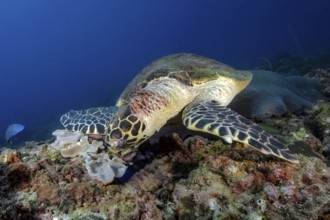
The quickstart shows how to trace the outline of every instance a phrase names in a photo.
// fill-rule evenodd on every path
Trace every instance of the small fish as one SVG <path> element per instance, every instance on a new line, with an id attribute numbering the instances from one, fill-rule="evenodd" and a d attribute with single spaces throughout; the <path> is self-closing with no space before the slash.
<path id="1" fill-rule="evenodd" d="M 5 138 L 8 143 L 11 143 L 11 139 L 19 133 L 24 130 L 24 125 L 20 124 L 11 124 L 11 126 L 10 124 L 6 130 L 5 134 Z"/>

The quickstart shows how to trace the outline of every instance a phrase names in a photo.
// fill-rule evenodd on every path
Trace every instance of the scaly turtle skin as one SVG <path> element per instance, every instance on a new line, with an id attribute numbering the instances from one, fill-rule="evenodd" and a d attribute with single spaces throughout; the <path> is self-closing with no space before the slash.
<path id="1" fill-rule="evenodd" d="M 296 163 L 298 162 L 285 145 L 263 130 L 256 124 L 226 107 L 238 93 L 248 85 L 252 78 L 252 74 L 247 71 L 236 70 L 220 62 L 200 56 L 191 54 L 174 54 L 160 59 L 143 69 L 133 80 L 122 93 L 117 102 L 115 107 L 105 107 L 76 111 L 70 111 L 61 117 L 61 122 L 68 130 L 78 130 L 90 135 L 101 134 L 105 135 L 105 141 L 112 151 L 124 155 L 131 152 L 166 124 L 168 120 L 179 115 L 183 124 L 189 129 L 203 132 L 218 136 L 230 144 L 234 141 L 241 142 L 258 150 L 265 154 L 271 154 L 288 161 Z"/>

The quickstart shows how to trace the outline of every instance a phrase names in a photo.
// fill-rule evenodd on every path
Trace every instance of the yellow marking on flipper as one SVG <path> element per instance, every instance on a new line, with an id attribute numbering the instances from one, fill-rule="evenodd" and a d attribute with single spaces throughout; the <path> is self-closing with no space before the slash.
<path id="1" fill-rule="evenodd" d="M 95 128 L 93 134 L 99 134 L 98 131 L 97 126 L 95 126 Z"/>
<path id="2" fill-rule="evenodd" d="M 286 145 L 285 145 L 279 141 L 270 134 L 262 130 L 262 128 L 253 122 L 247 119 L 235 112 L 225 107 L 220 105 L 216 102 L 208 101 L 198 101 L 192 103 L 185 108 L 182 115 L 184 125 L 189 129 L 204 132 L 218 136 L 230 143 L 231 142 L 230 138 L 235 141 L 243 143 L 252 147 L 265 154 L 270 154 L 290 162 L 295 163 L 299 162 L 290 152 Z M 218 126 L 214 126 L 214 124 L 218 124 Z"/>

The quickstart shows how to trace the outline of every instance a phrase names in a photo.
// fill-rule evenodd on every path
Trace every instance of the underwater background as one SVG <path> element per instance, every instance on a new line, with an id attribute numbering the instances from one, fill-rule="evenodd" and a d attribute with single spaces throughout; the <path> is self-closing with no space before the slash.
<path id="1" fill-rule="evenodd" d="M 225 0 L 206 0 L 200 1 L 186 0 L 148 1 L 144 0 L 136 1 L 43 1 L 39 0 L 29 1 L 16 1 L 2 0 L 0 4 L 0 85 L 1 102 L 0 109 L 0 146 L 6 146 L 4 135 L 8 124 L 17 123 L 25 124 L 25 129 L 17 138 L 13 144 L 31 140 L 43 140 L 51 137 L 51 132 L 60 126 L 59 119 L 62 114 L 72 109 L 80 109 L 93 107 L 114 105 L 117 98 L 126 85 L 140 70 L 154 60 L 166 55 L 181 52 L 195 53 L 215 59 L 237 68 L 246 69 L 253 69 L 263 60 L 267 60 L 281 53 L 287 53 L 304 59 L 330 53 L 330 2 L 326 0 L 311 1 L 303 0 L 299 1 Z"/>

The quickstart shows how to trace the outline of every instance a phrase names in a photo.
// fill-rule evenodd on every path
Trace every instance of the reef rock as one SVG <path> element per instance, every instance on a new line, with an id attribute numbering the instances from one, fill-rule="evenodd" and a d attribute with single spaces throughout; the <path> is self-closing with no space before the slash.
<path id="1" fill-rule="evenodd" d="M 0 195 L 0 219 L 198 219 L 329 219 L 330 197 L 330 170 L 322 160 L 314 156 L 303 154 L 297 154 L 300 164 L 289 163 L 244 147 L 240 144 L 226 145 L 219 141 L 212 141 L 196 136 L 182 139 L 175 135 L 165 138 L 161 138 L 159 142 L 152 145 L 141 146 L 141 153 L 130 167 L 134 170 L 132 177 L 127 179 L 124 184 L 116 180 L 111 184 L 105 184 L 98 180 L 86 175 L 88 171 L 83 157 L 64 158 L 49 144 L 30 146 L 14 151 L 2 150 L 0 169 L 1 178 Z M 102 154 L 92 155 L 95 160 L 90 167 L 93 172 L 98 170 L 98 166 L 109 158 Z M 116 168 L 114 172 L 123 173 L 122 169 L 114 164 Z M 291 146 L 301 147 L 298 142 L 292 141 Z M 285 136 L 292 138 L 291 133 L 287 132 Z M 286 125 L 278 122 L 279 127 Z M 289 121 L 287 117 L 282 121 Z M 17 158 L 9 160 L 5 158 Z"/>
<path id="2" fill-rule="evenodd" d="M 318 68 L 314 69 L 313 69 L 309 72 L 306 75 L 313 78 L 319 79 L 321 83 L 323 86 L 323 92 L 329 99 L 330 97 L 330 68 L 326 69 Z"/>
<path id="3" fill-rule="evenodd" d="M 322 93 L 322 86 L 319 80 L 301 76 L 284 76 L 274 72 L 262 70 L 252 70 L 253 78 L 248 87 L 238 94 L 230 104 L 229 107 L 243 115 L 249 118 L 260 120 L 272 116 L 280 116 L 286 113 L 302 113 L 305 109 L 310 108 L 319 100 L 326 100 L 326 97 Z"/>

